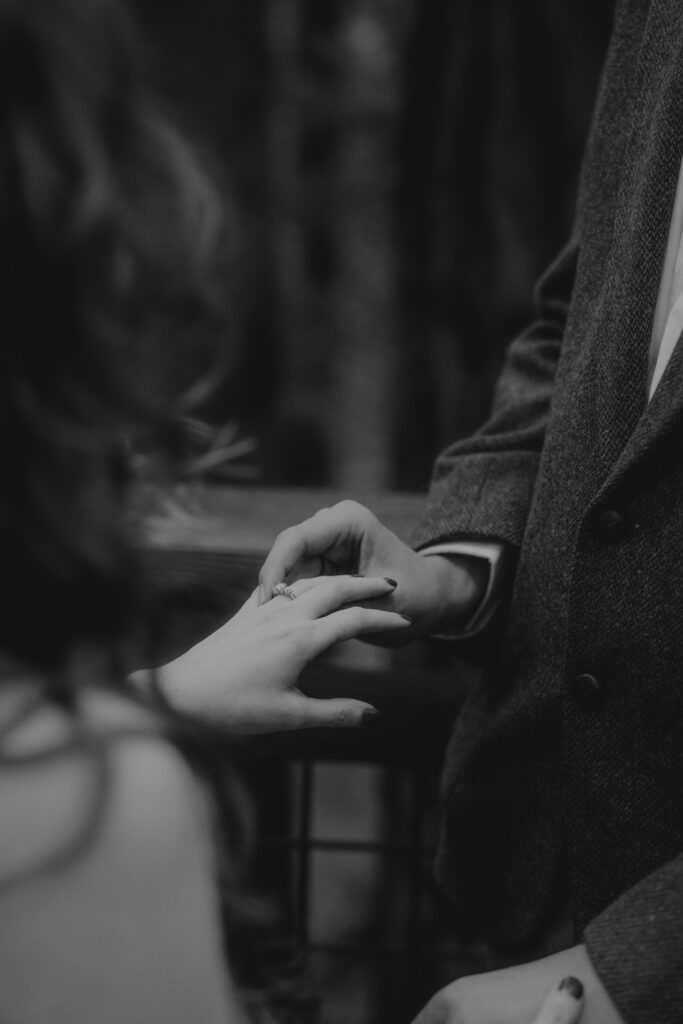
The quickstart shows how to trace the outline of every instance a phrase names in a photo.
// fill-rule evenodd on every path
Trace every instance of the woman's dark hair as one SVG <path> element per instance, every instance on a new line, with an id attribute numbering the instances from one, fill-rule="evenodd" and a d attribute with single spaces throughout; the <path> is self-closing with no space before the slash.
<path id="1" fill-rule="evenodd" d="M 92 755 L 94 792 L 79 833 L 47 862 L 28 866 L 20 881 L 64 862 L 88 842 L 107 807 L 109 748 L 123 736 L 92 734 L 80 713 L 79 690 L 89 685 L 114 689 L 155 708 L 159 727 L 209 783 L 219 807 L 219 821 L 229 826 L 231 855 L 240 841 L 238 802 L 210 730 L 183 720 L 158 699 L 136 696 L 124 680 L 123 655 L 148 613 L 138 558 L 125 519 L 130 438 L 168 422 L 173 345 L 183 336 L 192 340 L 217 318 L 213 276 L 221 208 L 190 150 L 160 113 L 142 77 L 136 38 L 118 0 L 0 0 L 0 466 L 0 655 L 39 673 L 44 685 L 36 701 L 55 700 L 73 721 L 73 741 L 25 758 L 0 757 L 3 767 L 63 756 L 75 747 Z M 233 909 L 245 903 L 233 881 L 234 855 L 223 860 L 224 891 Z M 0 740 L 11 734 L 15 721 L 0 726 Z M 2 878 L 0 888 L 18 881 Z"/>
<path id="2" fill-rule="evenodd" d="M 76 643 L 102 645 L 113 651 L 140 613 L 140 575 L 121 515 L 127 473 L 126 442 L 140 429 L 158 422 L 168 395 L 169 348 L 181 329 L 188 333 L 211 312 L 210 270 L 218 218 L 212 191 L 189 150 L 150 101 L 130 25 L 121 5 L 113 0 L 0 0 L 0 412 L 0 459 L 3 480 L 0 503 L 0 650 L 48 670 L 63 669 Z"/>
<path id="3" fill-rule="evenodd" d="M 221 207 L 191 152 L 150 99 L 131 26 L 118 0 L 0 0 L 0 467 L 0 654 L 40 672 L 45 688 L 31 699 L 56 701 L 73 721 L 73 742 L 20 759 L 6 756 L 0 741 L 0 764 L 5 768 L 65 755 L 75 747 L 92 755 L 94 789 L 80 832 L 47 862 L 26 866 L 19 883 L 72 857 L 90 840 L 107 806 L 109 749 L 123 734 L 94 735 L 80 714 L 79 691 L 88 684 L 110 687 L 154 708 L 159 727 L 208 783 L 217 803 L 221 884 L 227 940 L 240 943 L 243 970 L 253 984 L 262 984 L 258 958 L 250 955 L 255 914 L 236 878 L 236 859 L 243 845 L 242 801 L 225 771 L 225 738 L 174 713 L 157 693 L 147 700 L 127 686 L 121 664 L 134 635 L 140 650 L 139 623 L 154 618 L 140 594 L 146 590 L 125 517 L 130 440 L 138 434 L 168 423 L 169 397 L 176 395 L 174 346 L 181 341 L 196 366 L 195 344 L 215 327 L 221 284 L 217 248 Z M 34 706 L 29 702 L 16 721 L 0 724 L 1 742 Z M 284 1002 L 297 1002 L 286 981 Z M 103 671 L 95 680 L 87 669 L 94 664 Z M 0 891 L 18 881 L 2 878 Z"/>

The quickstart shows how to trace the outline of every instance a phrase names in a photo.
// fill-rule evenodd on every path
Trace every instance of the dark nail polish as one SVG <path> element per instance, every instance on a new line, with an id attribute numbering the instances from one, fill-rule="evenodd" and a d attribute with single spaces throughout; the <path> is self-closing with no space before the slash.
<path id="1" fill-rule="evenodd" d="M 558 990 L 568 992 L 571 996 L 577 1000 L 582 999 L 584 992 L 584 987 L 580 980 L 573 976 L 569 976 L 562 979 L 558 986 Z"/>
<path id="2" fill-rule="evenodd" d="M 369 708 L 364 711 L 362 717 L 362 727 L 374 727 L 378 725 L 381 719 L 381 714 L 379 710 L 375 708 Z"/>
<path id="3" fill-rule="evenodd" d="M 385 581 L 395 589 L 398 585 L 396 580 L 393 579 L 386 576 Z"/>

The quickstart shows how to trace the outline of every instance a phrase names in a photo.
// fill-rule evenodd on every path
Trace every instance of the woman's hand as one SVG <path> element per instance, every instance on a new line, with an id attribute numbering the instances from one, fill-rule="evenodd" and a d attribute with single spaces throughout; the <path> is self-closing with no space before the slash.
<path id="1" fill-rule="evenodd" d="M 468 619 L 482 599 L 488 577 L 488 568 L 477 559 L 419 555 L 382 524 L 368 509 L 353 501 L 343 501 L 282 532 L 276 539 L 260 573 L 259 603 L 269 602 L 273 586 L 281 580 L 292 581 L 312 576 L 357 573 L 367 576 L 393 578 L 399 584 L 389 606 L 409 617 L 413 624 L 412 629 L 372 636 L 373 642 L 394 644 L 444 630 L 456 628 Z"/>
<path id="2" fill-rule="evenodd" d="M 461 979 L 439 992 L 427 1005 L 413 1024 L 577 1024 L 581 1017 L 584 1002 L 582 982 L 572 976 L 562 979 L 540 1002 L 528 993 L 514 993 L 514 988 L 506 980 L 501 987 L 497 979 L 498 972 L 484 975 Z"/>
<path id="3" fill-rule="evenodd" d="M 580 1019 L 581 1024 L 625 1024 L 595 972 L 584 945 L 580 945 L 542 959 L 514 967 L 459 979 L 436 994 L 418 1015 L 412 1024 L 572 1024 Z M 580 979 L 585 1000 L 572 998 L 571 990 L 566 988 L 558 995 L 558 982 L 568 977 Z"/>
<path id="4" fill-rule="evenodd" d="M 370 632 L 397 633 L 407 630 L 410 624 L 400 613 L 366 603 L 389 599 L 395 588 L 393 580 L 334 576 L 299 581 L 290 588 L 296 597 L 278 596 L 259 607 L 256 591 L 232 619 L 196 646 L 158 671 L 161 688 L 175 708 L 222 725 L 233 732 L 243 734 L 263 733 L 320 726 L 347 727 L 362 725 L 364 715 L 376 716 L 370 705 L 354 699 L 344 698 L 319 700 L 307 697 L 296 687 L 301 671 L 313 659 L 335 643 Z"/>

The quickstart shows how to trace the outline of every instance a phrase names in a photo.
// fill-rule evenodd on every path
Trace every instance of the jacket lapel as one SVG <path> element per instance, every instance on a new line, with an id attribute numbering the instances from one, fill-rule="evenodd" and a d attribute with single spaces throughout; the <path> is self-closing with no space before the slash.
<path id="1" fill-rule="evenodd" d="M 665 441 L 674 430 L 681 429 L 683 422 L 683 336 L 678 342 L 659 384 L 649 404 L 644 411 L 620 456 L 612 468 L 600 493 L 620 483 L 627 474 L 636 470 L 642 459 L 652 459 L 654 450 Z"/>
<path id="2" fill-rule="evenodd" d="M 651 402 L 647 404 L 646 385 L 650 338 L 683 149 L 683 19 L 678 4 L 667 0 L 653 4 L 647 29 L 655 36 L 654 52 L 662 54 L 662 60 L 640 69 L 641 85 L 633 114 L 631 142 L 616 211 L 612 261 L 613 269 L 608 306 L 608 319 L 602 359 L 605 377 L 598 414 L 603 442 L 600 446 L 610 461 L 605 466 L 604 489 L 619 480 L 675 424 L 683 404 L 683 344 L 678 344 Z"/>

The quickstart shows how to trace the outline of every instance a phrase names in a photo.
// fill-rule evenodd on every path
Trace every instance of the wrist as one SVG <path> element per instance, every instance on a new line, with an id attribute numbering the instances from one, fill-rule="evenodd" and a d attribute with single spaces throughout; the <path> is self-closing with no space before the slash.
<path id="1" fill-rule="evenodd" d="M 457 553 L 446 555 L 436 554 L 423 557 L 425 568 L 430 574 L 433 600 L 426 625 L 428 634 L 436 634 L 464 629 L 477 611 L 485 597 L 489 583 L 490 567 L 485 559 Z"/>
<path id="2" fill-rule="evenodd" d="M 189 710 L 182 707 L 182 687 L 177 685 L 174 678 L 174 661 L 152 670 L 148 669 L 139 669 L 128 675 L 128 683 L 144 697 L 159 696 L 177 711 L 184 711 Z"/>
<path id="3" fill-rule="evenodd" d="M 137 692 L 144 696 L 148 695 L 152 689 L 152 673 L 147 669 L 140 669 L 128 674 L 127 681 Z"/>

